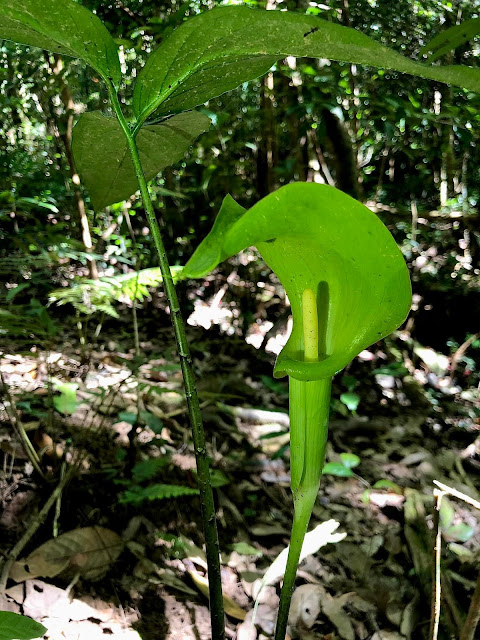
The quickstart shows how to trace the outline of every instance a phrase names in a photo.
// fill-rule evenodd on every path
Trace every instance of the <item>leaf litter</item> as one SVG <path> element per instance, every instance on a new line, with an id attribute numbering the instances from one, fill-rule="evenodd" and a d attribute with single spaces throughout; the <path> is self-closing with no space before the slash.
<path id="1" fill-rule="evenodd" d="M 94 638 L 108 628 L 121 638 L 209 638 L 202 536 L 198 526 L 198 498 L 194 495 L 133 507 L 118 504 L 118 497 L 132 479 L 140 488 L 154 482 L 196 487 L 195 472 L 183 461 L 192 456 L 179 377 L 154 373 L 169 362 L 154 355 L 142 365 L 141 383 L 127 376 L 125 361 L 99 355 L 86 381 L 76 380 L 79 403 L 71 415 L 60 413 L 51 436 L 69 460 L 69 439 L 87 454 L 80 474 L 65 493 L 60 519 L 62 534 L 48 541 L 48 526 L 15 567 L 18 584 L 9 588 L 1 608 L 26 608 L 48 627 L 52 640 L 61 632 L 65 637 Z M 432 479 L 438 479 L 477 499 L 477 481 L 458 460 L 469 445 L 467 436 L 454 427 L 438 429 L 438 417 L 426 407 L 416 411 L 415 399 L 409 410 L 389 397 L 387 410 L 377 401 L 386 392 L 396 394 L 399 382 L 386 390 L 373 379 L 355 388 L 362 399 L 358 415 L 333 415 L 327 462 L 348 461 L 351 454 L 358 456 L 351 477 L 325 475 L 310 528 L 313 532 L 321 524 L 336 520 L 347 537 L 313 552 L 303 562 L 298 573 L 296 599 L 304 603 L 321 594 L 319 609 L 311 626 L 301 619 L 291 620 L 291 638 L 415 639 L 426 615 L 424 606 L 431 571 Z M 202 378 L 204 410 L 212 435 L 211 460 L 223 479 L 217 491 L 225 593 L 234 606 L 227 627 L 240 638 L 269 637 L 273 630 L 281 576 L 261 596 L 254 627 L 250 624 L 259 583 L 287 543 L 292 504 L 286 486 L 288 482 L 288 449 L 276 455 L 286 442 L 285 402 L 258 378 L 269 374 L 271 362 L 242 341 L 229 337 L 228 357 L 224 339 L 204 345 L 197 339 L 194 353 Z M 455 499 L 447 500 L 442 522 L 444 541 L 443 558 L 448 608 L 465 610 L 480 555 L 478 513 Z M 44 383 L 42 368 L 23 365 L 23 356 L 15 356 L 7 373 L 23 393 L 34 394 Z M 97 561 L 78 540 L 68 551 L 59 552 L 62 537 L 83 530 L 110 532 L 111 540 L 96 546 Z M 129 454 L 131 428 L 137 430 L 136 461 L 160 460 L 132 475 L 118 456 L 121 450 Z M 139 388 L 142 411 L 154 415 L 162 422 L 153 430 L 147 423 L 126 422 L 124 439 L 114 426 L 125 413 L 136 417 Z M 3 481 L 6 508 L 20 494 L 27 463 L 19 457 L 12 461 L 18 484 L 7 494 L 13 475 Z M 14 542 L 22 503 L 1 526 Z M 85 503 L 98 514 L 94 526 L 87 526 L 76 503 Z M 97 609 L 85 620 L 78 620 L 77 599 Z M 137 512 L 142 514 L 136 534 L 124 538 Z M 60 358 L 52 366 L 57 379 L 65 379 Z M 218 352 L 217 362 L 210 364 L 203 356 L 203 351 Z M 249 378 L 249 362 L 254 360 L 258 375 Z M 108 390 L 116 386 L 122 389 L 110 402 Z M 94 397 L 91 390 L 101 385 L 106 391 Z M 25 422 L 35 425 L 35 417 L 26 411 Z M 121 610 L 112 595 L 112 585 L 120 598 Z M 0 427 L 2 442 L 12 441 Z M 379 366 L 374 351 L 370 367 Z M 63 602 L 63 619 L 55 602 Z M 101 601 L 108 615 L 97 612 Z M 353 363 L 349 375 L 360 365 Z"/>

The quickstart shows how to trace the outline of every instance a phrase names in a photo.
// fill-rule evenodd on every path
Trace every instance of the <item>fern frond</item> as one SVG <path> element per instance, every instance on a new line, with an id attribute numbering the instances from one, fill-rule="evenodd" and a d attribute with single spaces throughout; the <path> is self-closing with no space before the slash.
<path id="1" fill-rule="evenodd" d="M 163 280 L 159 268 L 149 268 L 135 272 L 107 277 L 103 277 L 98 280 L 84 279 L 76 281 L 73 286 L 67 289 L 57 289 L 50 294 L 49 301 L 57 303 L 58 305 L 71 304 L 83 314 L 88 315 L 101 311 L 113 317 L 119 317 L 113 306 L 114 302 L 127 302 L 142 301 L 149 296 L 148 287 L 157 287 Z M 172 274 L 174 280 L 178 280 L 183 267 L 172 267 Z"/>
<path id="2" fill-rule="evenodd" d="M 199 490 L 194 488 L 177 485 L 155 484 L 147 487 L 134 486 L 120 495 L 119 502 L 123 504 L 138 504 L 147 500 L 151 501 L 156 500 L 175 498 L 188 495 L 199 495 Z"/>

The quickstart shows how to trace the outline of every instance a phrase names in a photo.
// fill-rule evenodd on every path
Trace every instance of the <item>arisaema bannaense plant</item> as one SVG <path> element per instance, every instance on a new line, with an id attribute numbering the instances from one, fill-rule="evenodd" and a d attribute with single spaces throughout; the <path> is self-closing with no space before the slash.
<path id="1" fill-rule="evenodd" d="M 294 504 L 293 522 L 288 560 L 280 602 L 275 639 L 284 640 L 290 604 L 301 548 L 320 485 L 327 435 L 331 384 L 333 376 L 365 348 L 389 334 L 403 322 L 410 308 L 411 290 L 408 272 L 401 253 L 390 233 L 377 216 L 362 204 L 333 187 L 311 183 L 294 183 L 281 188 L 246 210 L 230 197 L 226 197 L 212 229 L 184 268 L 183 277 L 196 278 L 206 275 L 222 261 L 250 246 L 256 246 L 266 263 L 277 275 L 285 288 L 293 313 L 293 328 L 290 338 L 278 357 L 274 369 L 274 377 L 289 376 L 290 448 L 291 482 Z"/>

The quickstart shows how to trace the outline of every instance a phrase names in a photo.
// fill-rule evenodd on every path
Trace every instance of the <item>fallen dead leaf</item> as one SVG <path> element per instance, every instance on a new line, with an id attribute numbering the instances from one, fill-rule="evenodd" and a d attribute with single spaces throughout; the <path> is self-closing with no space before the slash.
<path id="1" fill-rule="evenodd" d="M 399 509 L 401 508 L 406 498 L 402 495 L 391 493 L 383 493 L 371 492 L 369 495 L 369 499 L 371 503 L 381 508 L 388 506 L 395 507 Z"/>
<path id="2" fill-rule="evenodd" d="M 223 598 L 225 613 L 236 620 L 244 620 L 246 616 L 246 612 L 230 598 L 224 595 Z M 208 580 L 206 577 L 202 576 L 191 566 L 188 570 L 188 572 L 196 586 L 202 594 L 208 598 L 209 594 L 209 589 Z"/>
<path id="3" fill-rule="evenodd" d="M 78 574 L 87 580 L 98 580 L 106 574 L 109 568 L 117 559 L 123 550 L 124 544 L 120 536 L 111 530 L 100 527 L 87 527 L 73 530 L 50 540 L 36 549 L 26 558 L 14 563 L 10 572 L 10 576 L 15 582 L 19 582 L 38 577 L 54 577 L 63 573 L 69 573 Z"/>
<path id="4" fill-rule="evenodd" d="M 372 636 L 371 640 L 405 640 L 405 636 L 402 635 L 397 632 L 393 631 L 388 631 L 382 630 L 377 632 Z"/>
<path id="5" fill-rule="evenodd" d="M 306 584 L 295 589 L 292 598 L 288 622 L 288 633 L 293 638 L 302 637 L 304 631 L 311 629 L 321 610 L 321 601 L 325 596 L 325 589 L 320 585 Z"/>

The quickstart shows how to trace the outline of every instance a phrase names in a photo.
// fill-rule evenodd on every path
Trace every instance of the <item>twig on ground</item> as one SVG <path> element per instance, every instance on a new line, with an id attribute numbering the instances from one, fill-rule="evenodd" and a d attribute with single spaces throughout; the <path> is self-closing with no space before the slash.
<path id="1" fill-rule="evenodd" d="M 460 360 L 471 345 L 480 337 L 480 333 L 476 333 L 468 338 L 455 352 L 451 357 L 450 376 L 453 379 L 454 374 Z"/>
<path id="2" fill-rule="evenodd" d="M 435 480 L 432 482 L 444 493 L 455 497 L 480 510 L 480 502 L 461 492 L 439 481 Z"/>
<path id="3" fill-rule="evenodd" d="M 4 595 L 10 571 L 12 566 L 32 537 L 43 523 L 52 507 L 58 499 L 62 492 L 77 470 L 77 466 L 72 466 L 60 481 L 40 511 L 33 519 L 24 534 L 10 551 L 8 557 L 4 563 L 0 579 L 0 595 Z"/>
<path id="4" fill-rule="evenodd" d="M 430 631 L 429 636 L 430 640 L 437 640 L 439 627 L 441 603 L 441 569 L 440 565 L 441 559 L 441 539 L 440 516 L 440 511 L 442 499 L 446 492 L 434 489 L 434 516 L 433 520 L 434 526 L 435 541 L 433 551 L 432 591 Z"/>
<path id="5" fill-rule="evenodd" d="M 439 617 L 440 597 L 440 552 L 441 536 L 439 524 L 439 513 L 442 495 L 448 495 L 457 498 L 479 510 L 480 510 L 480 502 L 463 493 L 434 479 L 434 483 L 441 491 L 434 490 L 434 496 L 436 501 L 434 515 L 434 526 L 436 533 L 435 558 L 435 569 L 436 573 L 434 594 L 432 597 L 432 615 L 431 640 L 436 640 L 438 631 L 438 618 L 437 623 L 436 632 L 433 626 L 434 599 L 436 593 L 438 596 L 438 615 Z M 480 620 L 480 572 L 479 572 L 474 593 L 470 605 L 467 617 L 461 631 L 460 640 L 474 640 L 475 635 L 475 631 Z"/>
<path id="6" fill-rule="evenodd" d="M 23 445 L 25 452 L 34 468 L 43 480 L 45 480 L 45 476 L 40 466 L 40 459 L 27 434 L 16 409 L 15 402 L 11 394 L 0 367 L 0 380 L 3 392 L 7 402 L 3 402 L 4 408 L 13 427 L 17 433 Z"/>
<path id="7" fill-rule="evenodd" d="M 460 636 L 460 640 L 474 640 L 476 629 L 480 620 L 480 572 L 479 572 L 475 589 L 470 605 L 467 617 Z"/>

